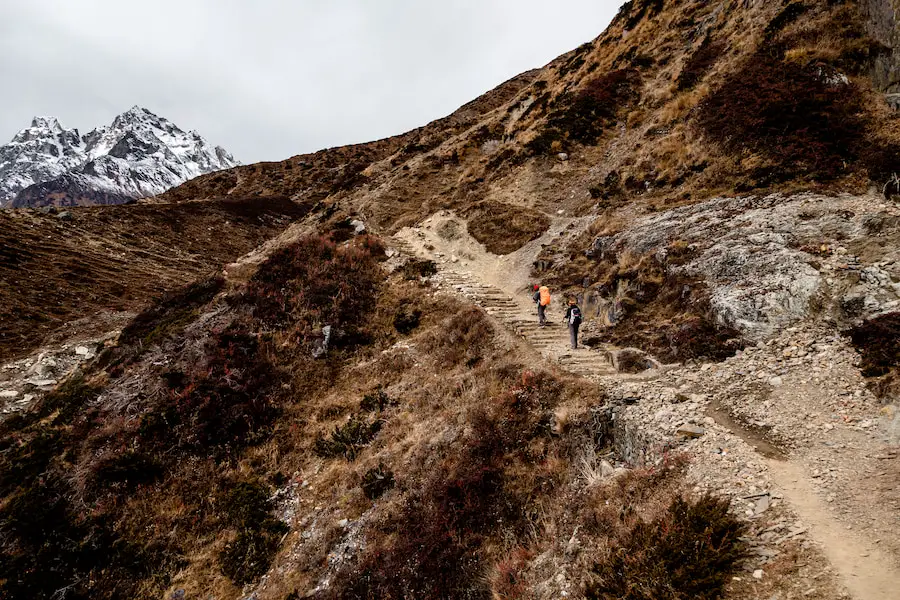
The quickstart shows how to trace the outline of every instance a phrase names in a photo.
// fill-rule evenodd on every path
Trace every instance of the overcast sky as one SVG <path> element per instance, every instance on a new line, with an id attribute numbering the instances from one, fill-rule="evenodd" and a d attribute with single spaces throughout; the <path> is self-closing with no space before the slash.
<path id="1" fill-rule="evenodd" d="M 443 116 L 514 75 L 545 63 L 601 33 L 619 8 L 620 0 L 285 0 L 0 0 L 0 144 L 5 143 L 35 115 L 56 115 L 65 127 L 76 127 L 83 134 L 134 105 L 141 105 L 187 129 L 196 129 L 211 142 L 225 147 L 244 163 L 285 158 L 331 146 L 367 141 L 400 133 Z"/>

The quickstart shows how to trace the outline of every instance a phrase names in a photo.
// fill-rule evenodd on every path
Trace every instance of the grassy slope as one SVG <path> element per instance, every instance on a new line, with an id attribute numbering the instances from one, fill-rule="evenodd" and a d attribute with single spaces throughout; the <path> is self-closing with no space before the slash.
<path id="1" fill-rule="evenodd" d="M 99 311 L 141 311 L 156 295 L 189 282 L 203 274 L 213 272 L 283 230 L 292 221 L 305 215 L 310 208 L 281 198 L 249 201 L 236 198 L 179 205 L 138 205 L 71 209 L 72 220 L 62 221 L 54 215 L 28 210 L 0 211 L 0 341 L 0 362 L 28 354 L 40 345 L 43 339 L 72 319 L 92 318 Z M 76 328 L 84 335 L 85 323 Z"/>
<path id="2" fill-rule="evenodd" d="M 721 526 L 721 538 L 690 563 L 713 571 L 699 597 L 720 588 L 736 556 L 739 527 L 717 502 L 668 506 L 679 490 L 680 465 L 630 475 L 600 494 L 579 495 L 586 468 L 599 469 L 596 457 L 609 442 L 602 426 L 602 399 L 591 385 L 556 372 L 525 368 L 534 359 L 478 310 L 431 293 L 429 286 L 383 270 L 381 242 L 366 235 L 343 243 L 341 229 L 325 236 L 313 233 L 274 254 L 248 283 L 230 289 L 220 280 L 203 281 L 165 299 L 126 328 L 118 344 L 28 412 L 0 425 L 0 598 L 48 598 L 61 588 L 77 598 L 156 598 L 175 589 L 222 598 L 241 598 L 240 585 L 255 582 L 274 565 L 260 597 L 281 599 L 331 580 L 315 597 L 511 597 L 546 577 L 530 560 L 545 550 L 561 563 L 567 559 L 553 536 L 533 536 L 535 530 L 580 524 L 587 559 L 572 576 L 604 599 L 659 563 L 648 556 L 621 566 L 606 562 L 604 548 L 684 544 L 711 531 L 691 524 L 691 518 Z M 328 358 L 313 359 L 323 322 L 334 326 Z M 641 522 L 655 519 L 668 523 L 666 536 L 648 541 Z M 364 551 L 329 561 L 352 539 L 365 539 Z M 691 583 L 656 573 L 658 586 L 689 589 Z M 610 506 L 629 510 L 624 521 Z"/>

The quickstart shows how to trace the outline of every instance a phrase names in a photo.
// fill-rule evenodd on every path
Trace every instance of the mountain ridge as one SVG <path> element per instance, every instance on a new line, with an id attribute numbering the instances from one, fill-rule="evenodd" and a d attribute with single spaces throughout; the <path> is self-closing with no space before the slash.
<path id="1" fill-rule="evenodd" d="M 115 117 L 111 125 L 98 127 L 82 136 L 77 129 L 65 129 L 55 116 L 36 116 L 29 127 L 18 132 L 7 145 L 0 147 L 0 206 L 18 208 L 50 205 L 65 206 L 124 203 L 135 199 L 156 195 L 197 176 L 240 164 L 223 148 L 211 145 L 195 131 L 184 131 L 170 121 L 137 105 Z"/>

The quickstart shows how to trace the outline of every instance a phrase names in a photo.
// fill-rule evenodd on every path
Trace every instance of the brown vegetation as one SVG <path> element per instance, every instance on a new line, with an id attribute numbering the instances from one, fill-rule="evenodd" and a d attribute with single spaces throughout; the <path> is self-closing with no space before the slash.
<path id="1" fill-rule="evenodd" d="M 754 181 L 766 184 L 801 177 L 822 181 L 832 180 L 848 173 L 848 164 L 859 159 L 866 132 L 866 123 L 861 117 L 861 95 L 854 84 L 840 82 L 838 73 L 823 65 L 803 66 L 783 61 L 768 48 L 747 59 L 740 69 L 729 75 L 710 97 L 702 103 L 697 116 L 697 123 L 707 136 L 732 152 L 749 152 L 763 154 L 769 161 L 750 174 Z"/>
<path id="2" fill-rule="evenodd" d="M 227 200 L 169 205 L 137 205 L 70 209 L 74 219 L 62 222 L 53 215 L 30 210 L 2 211 L 0 215 L 0 285 L 0 361 L 26 355 L 66 322 L 102 311 L 136 311 L 145 308 L 151 298 L 183 285 L 221 267 L 283 230 L 290 222 L 307 214 L 310 208 L 284 199 L 252 200 L 232 198 Z"/>
<path id="3" fill-rule="evenodd" d="M 220 297 L 218 280 L 202 282 L 161 300 L 127 328 L 123 349 L 99 360 L 84 377 L 70 380 L 29 413 L 0 424 L 0 595 L 11 598 L 49 597 L 65 587 L 74 598 L 157 598 L 173 585 L 238 598 L 241 587 L 264 575 L 286 595 L 312 588 L 327 575 L 332 584 L 316 593 L 320 597 L 479 597 L 516 589 L 519 570 L 527 581 L 535 554 L 524 549 L 509 556 L 507 540 L 521 549 L 534 544 L 531 533 L 551 518 L 563 529 L 580 524 L 598 553 L 591 562 L 599 572 L 620 546 L 635 556 L 649 556 L 648 538 L 631 515 L 613 531 L 603 523 L 614 507 L 631 507 L 624 514 L 666 519 L 679 539 L 692 540 L 703 504 L 679 504 L 668 517 L 652 506 L 669 506 L 679 480 L 677 468 L 617 480 L 606 497 L 612 505 L 584 496 L 571 515 L 565 500 L 581 476 L 579 457 L 610 444 L 596 387 L 555 373 L 525 371 L 510 340 L 501 335 L 483 312 L 432 296 L 423 284 L 383 272 L 381 243 L 365 235 L 337 244 L 331 235 L 313 235 L 273 254 L 248 283 Z M 298 474 L 315 480 L 296 509 L 314 537 L 282 553 L 287 527 L 276 517 L 273 490 L 297 494 Z M 330 567 L 327 557 L 347 534 L 338 527 L 321 525 L 330 513 L 360 519 L 361 553 Z M 397 316 L 412 307 L 420 311 L 409 348 L 397 350 Z M 710 581 L 732 569 L 732 563 L 694 552 Z M 326 356 L 312 358 L 325 322 L 340 332 Z M 642 577 L 656 567 L 637 559 L 624 577 Z M 551 426 L 560 406 L 570 413 L 565 427 Z M 668 563 L 676 575 L 694 568 L 673 560 Z M 291 561 L 290 568 L 269 571 L 278 561 Z M 728 519 L 717 512 L 711 531 Z M 141 353 L 128 350 L 143 341 Z"/>
<path id="4" fill-rule="evenodd" d="M 636 91 L 640 78 L 638 72 L 632 69 L 619 69 L 589 80 L 575 93 L 566 93 L 557 97 L 551 104 L 546 126 L 540 134 L 527 144 L 528 151 L 537 155 L 553 153 L 568 149 L 571 142 L 589 145 L 596 144 L 606 128 L 610 126 L 621 109 L 635 99 Z"/>
<path id="5" fill-rule="evenodd" d="M 863 375 L 872 379 L 870 386 L 879 397 L 890 398 L 900 395 L 900 313 L 895 312 L 882 315 L 866 321 L 846 332 L 854 346 L 861 352 L 862 358 L 860 367 Z"/>
<path id="6" fill-rule="evenodd" d="M 508 254 L 517 250 L 527 243 L 541 236 L 550 227 L 550 219 L 544 214 L 536 210 L 504 204 L 489 202 L 481 202 L 466 210 L 463 215 L 468 218 L 468 232 L 490 252 L 500 255 Z"/>
<path id="7" fill-rule="evenodd" d="M 235 534 L 218 556 L 222 572 L 239 584 L 254 580 L 264 573 L 278 548 L 285 526 L 269 517 L 268 495 L 256 483 L 242 483 L 226 494 L 229 465 L 236 465 L 248 449 L 271 439 L 288 400 L 289 363 L 301 367 L 305 361 L 291 362 L 295 352 L 308 356 L 302 345 L 313 323 L 328 318 L 346 337 L 336 336 L 331 364 L 367 338 L 358 333 L 372 310 L 377 283 L 384 276 L 377 261 L 382 246 L 364 237 L 339 247 L 324 237 L 303 238 L 265 263 L 243 293 L 231 298 L 232 313 L 221 329 L 189 329 L 221 287 L 220 279 L 203 282 L 166 297 L 125 329 L 123 351 L 101 358 L 90 377 L 73 378 L 48 396 L 30 413 L 3 422 L 0 472 L 1 594 L 8 598 L 49 597 L 62 588 L 79 597 L 157 597 L 196 544 L 212 533 Z M 114 402 L 97 403 L 101 394 L 116 396 L 117 382 L 139 376 L 151 393 L 128 405 L 130 419 L 122 419 Z M 168 365 L 162 373 L 152 364 L 161 347 L 167 349 Z M 259 333 L 267 322 L 280 324 L 279 333 Z M 285 353 L 275 340 L 291 340 L 293 351 Z M 218 509 L 208 499 L 223 493 L 226 497 Z M 271 302 L 277 302 L 285 313 L 272 316 Z M 173 527 L 183 532 L 176 540 L 167 536 Z M 340 285 L 362 285 L 343 294 Z M 147 357 L 126 348 L 139 346 Z M 315 377 L 316 368 L 302 376 Z M 311 282 L 300 279 L 315 274 Z"/>
<path id="8" fill-rule="evenodd" d="M 649 522 L 638 520 L 632 525 L 627 536 L 606 560 L 598 564 L 594 570 L 596 580 L 588 589 L 586 598 L 602 600 L 680 600 L 695 599 L 714 600 L 719 597 L 729 577 L 729 573 L 744 555 L 743 544 L 739 539 L 746 528 L 730 514 L 727 501 L 707 496 L 692 502 L 679 498 L 674 499 L 664 515 Z"/>

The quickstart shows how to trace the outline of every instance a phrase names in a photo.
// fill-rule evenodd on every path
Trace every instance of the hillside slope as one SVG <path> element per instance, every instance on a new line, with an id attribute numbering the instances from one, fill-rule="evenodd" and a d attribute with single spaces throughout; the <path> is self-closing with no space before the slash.
<path id="1" fill-rule="evenodd" d="M 602 36 L 480 99 L 475 108 L 408 134 L 399 148 L 385 158 L 361 156 L 357 168 L 363 177 L 334 196 L 388 230 L 429 213 L 435 205 L 470 207 L 478 201 L 524 205 L 552 214 L 561 209 L 582 213 L 636 201 L 658 207 L 700 200 L 732 192 L 811 190 L 864 192 L 872 182 L 880 187 L 896 168 L 896 116 L 886 102 L 883 78 L 874 75 L 890 67 L 892 51 L 878 31 L 890 26 L 864 13 L 856 2 L 650 1 L 627 2 Z M 231 172 L 242 177 L 233 194 L 303 195 L 303 179 L 271 176 L 271 170 L 292 168 L 293 160 Z M 162 198 L 205 197 L 220 189 L 207 175 Z"/>
<path id="2" fill-rule="evenodd" d="M 630 0 L 603 35 L 543 67 L 510 80 L 447 118 L 394 138 L 201 176 L 144 204 L 96 214 L 177 215 L 238 201 L 245 210 L 291 201 L 304 213 L 283 230 L 214 275 L 167 294 L 132 319 L 62 384 L 0 422 L 0 597 L 335 599 L 389 598 L 727 600 L 890 600 L 900 584 L 900 533 L 896 528 L 900 459 L 900 209 L 889 181 L 899 161 L 897 117 L 889 105 L 895 63 L 893 1 Z M 561 317 L 570 297 L 584 308 L 581 348 L 570 350 Z M 553 287 L 549 326 L 535 326 L 530 286 L 538 280 Z M 158 257 L 148 257 L 135 281 L 149 286 Z M 221 215 L 211 215 L 205 244 L 222 235 Z M 97 306 L 111 303 L 109 277 Z M 26 276 L 20 290 L 41 289 Z"/>
<path id="3" fill-rule="evenodd" d="M 140 311 L 159 294 L 214 271 L 285 229 L 290 222 L 305 215 L 310 208 L 281 198 L 262 202 L 231 199 L 171 206 L 144 205 L 80 208 L 58 214 L 27 210 L 0 211 L 0 344 L 0 361 L 27 356 L 49 335 L 65 336 L 105 332 L 106 321 L 116 313 Z M 66 326 L 70 321 L 81 321 L 75 326 Z"/>

